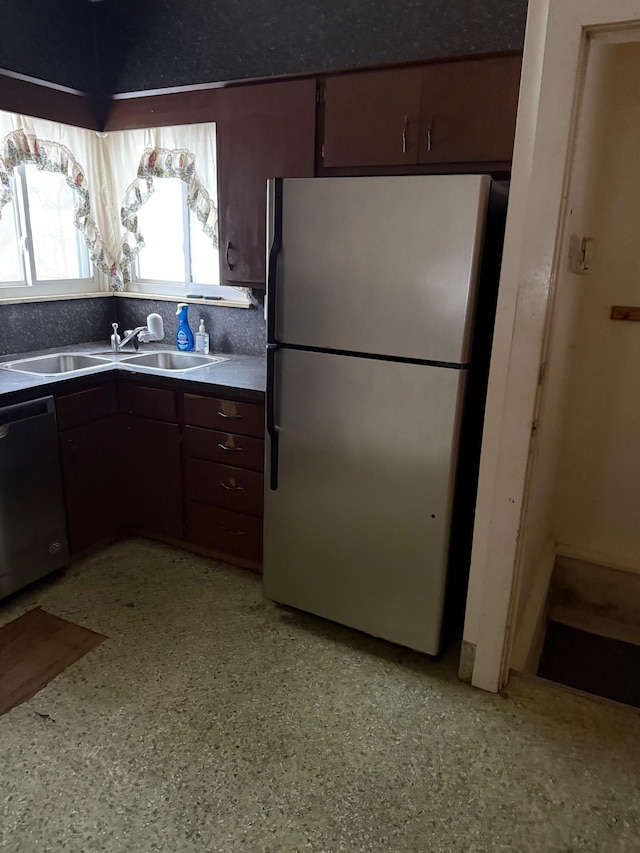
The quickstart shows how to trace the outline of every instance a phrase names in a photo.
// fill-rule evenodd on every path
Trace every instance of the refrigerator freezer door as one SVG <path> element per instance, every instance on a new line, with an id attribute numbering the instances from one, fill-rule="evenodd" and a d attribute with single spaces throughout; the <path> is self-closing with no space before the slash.
<path id="1" fill-rule="evenodd" d="M 266 597 L 430 654 L 439 653 L 459 418 L 466 371 L 315 352 L 280 350 L 276 353 L 275 412 L 279 433 L 278 488 L 265 490 L 264 590 Z"/>
<path id="2" fill-rule="evenodd" d="M 468 362 L 477 276 L 490 181 L 485 175 L 304 179 L 283 181 L 282 246 L 278 267 L 276 338 L 280 343 L 450 363 Z"/>

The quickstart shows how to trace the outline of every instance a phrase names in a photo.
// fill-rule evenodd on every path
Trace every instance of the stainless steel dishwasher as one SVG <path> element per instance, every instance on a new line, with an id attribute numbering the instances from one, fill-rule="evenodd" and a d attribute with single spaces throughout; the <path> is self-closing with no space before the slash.
<path id="1" fill-rule="evenodd" d="M 0 409 L 0 599 L 68 563 L 68 548 L 54 398 L 50 396 Z"/>

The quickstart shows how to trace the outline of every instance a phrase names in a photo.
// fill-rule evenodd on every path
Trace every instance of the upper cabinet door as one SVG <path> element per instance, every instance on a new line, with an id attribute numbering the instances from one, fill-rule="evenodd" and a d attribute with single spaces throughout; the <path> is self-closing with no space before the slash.
<path id="1" fill-rule="evenodd" d="M 266 181 L 273 177 L 312 177 L 314 173 L 315 139 L 316 80 L 299 81 L 232 88 L 223 91 L 220 117 L 217 124 L 221 283 L 265 288 L 266 219 Z"/>
<path id="2" fill-rule="evenodd" d="M 422 70 L 423 78 L 418 162 L 422 164 L 435 163 L 474 163 L 511 161 L 513 147 L 520 78 L 521 56 L 515 55 L 483 59 L 446 62 L 425 66 Z"/>
<path id="3" fill-rule="evenodd" d="M 324 95 L 324 167 L 374 166 L 416 164 L 417 156 L 421 82 L 422 70 L 418 68 L 359 73 L 330 77 L 326 80 Z"/>

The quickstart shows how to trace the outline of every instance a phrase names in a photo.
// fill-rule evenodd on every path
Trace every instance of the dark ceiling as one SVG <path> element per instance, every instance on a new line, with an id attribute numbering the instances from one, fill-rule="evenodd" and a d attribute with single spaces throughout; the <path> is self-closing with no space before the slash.
<path id="1" fill-rule="evenodd" d="M 522 49 L 528 0 L 312 0 L 104 0 L 95 3 L 82 0 L 23 0 L 3 5 L 0 38 L 0 68 L 92 93 L 106 94 L 378 65 L 470 54 Z"/>

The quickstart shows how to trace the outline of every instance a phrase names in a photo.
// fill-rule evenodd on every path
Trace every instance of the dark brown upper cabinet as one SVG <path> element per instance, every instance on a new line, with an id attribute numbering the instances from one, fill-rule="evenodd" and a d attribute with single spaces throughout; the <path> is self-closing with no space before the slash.
<path id="1" fill-rule="evenodd" d="M 298 81 L 229 88 L 222 93 L 220 114 L 217 125 L 218 155 L 219 229 L 222 284 L 265 287 L 266 222 L 266 181 L 272 177 L 310 177 L 314 176 L 316 88 L 315 80 Z"/>
<path id="2" fill-rule="evenodd" d="M 423 67 L 419 150 L 418 159 L 419 164 L 438 163 L 478 163 L 510 161 L 512 156 L 519 88 L 521 56 L 502 56 L 489 58 L 439 63 Z"/>
<path id="3" fill-rule="evenodd" d="M 417 160 L 422 72 L 419 68 L 362 73 L 331 77 L 326 80 L 324 90 L 324 130 L 322 160 L 324 167 L 373 166 L 415 164 Z"/>
<path id="4" fill-rule="evenodd" d="M 427 171 L 428 165 L 465 164 L 491 164 L 506 169 L 511 161 L 518 98 L 521 56 L 515 55 L 448 61 L 407 68 L 339 75 L 327 78 L 324 84 L 322 144 L 320 162 L 323 169 L 360 170 Z"/>

